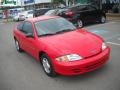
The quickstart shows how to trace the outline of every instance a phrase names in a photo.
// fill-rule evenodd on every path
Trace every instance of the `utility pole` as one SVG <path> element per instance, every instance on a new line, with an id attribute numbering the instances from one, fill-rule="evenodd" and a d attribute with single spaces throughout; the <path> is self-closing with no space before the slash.
<path id="1" fill-rule="evenodd" d="M 35 8 L 36 10 L 35 4 L 35 0 L 33 0 L 33 11 L 35 14 Z M 33 13 L 33 17 L 36 17 L 34 15 Z"/>

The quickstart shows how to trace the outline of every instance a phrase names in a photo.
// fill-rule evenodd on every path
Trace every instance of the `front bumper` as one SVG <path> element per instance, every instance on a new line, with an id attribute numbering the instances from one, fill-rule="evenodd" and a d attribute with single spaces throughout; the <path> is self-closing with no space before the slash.
<path id="1" fill-rule="evenodd" d="M 101 67 L 106 63 L 109 58 L 110 54 L 110 48 L 109 47 L 107 48 L 101 53 L 97 55 L 83 60 L 71 62 L 66 63 L 60 62 L 55 62 L 54 64 L 54 68 L 56 72 L 62 75 L 77 75 L 85 73 L 92 71 Z"/>

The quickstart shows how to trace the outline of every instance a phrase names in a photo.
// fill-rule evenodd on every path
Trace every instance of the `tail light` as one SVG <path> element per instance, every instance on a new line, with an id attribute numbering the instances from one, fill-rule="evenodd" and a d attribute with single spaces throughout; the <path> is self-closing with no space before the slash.
<path id="1" fill-rule="evenodd" d="M 71 12 L 66 12 L 65 15 L 69 16 L 73 16 L 73 12 L 69 11 Z"/>

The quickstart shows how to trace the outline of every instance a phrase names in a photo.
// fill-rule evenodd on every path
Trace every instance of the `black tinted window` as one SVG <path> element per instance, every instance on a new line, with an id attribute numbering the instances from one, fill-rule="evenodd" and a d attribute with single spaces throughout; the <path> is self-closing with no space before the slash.
<path id="1" fill-rule="evenodd" d="M 18 24 L 17 28 L 18 30 L 22 30 L 23 26 L 23 22 L 19 24 Z"/>
<path id="2" fill-rule="evenodd" d="M 25 34 L 32 33 L 33 33 L 32 26 L 33 25 L 29 22 L 24 22 L 23 29 L 22 30 Z"/>

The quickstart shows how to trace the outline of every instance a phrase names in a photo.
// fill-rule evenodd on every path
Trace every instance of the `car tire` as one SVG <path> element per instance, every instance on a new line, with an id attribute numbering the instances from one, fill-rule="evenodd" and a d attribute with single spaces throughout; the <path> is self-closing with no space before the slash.
<path id="1" fill-rule="evenodd" d="M 57 74 L 56 73 L 53 68 L 50 58 L 45 54 L 42 54 L 41 57 L 41 63 L 44 71 L 48 76 L 52 77 L 56 77 Z"/>
<path id="2" fill-rule="evenodd" d="M 100 21 L 100 23 L 105 23 L 106 22 L 106 18 L 103 14 L 103 16 L 101 16 Z"/>
<path id="3" fill-rule="evenodd" d="M 20 47 L 19 41 L 16 39 L 15 40 L 15 46 L 18 52 L 22 52 L 23 51 Z"/>
<path id="4" fill-rule="evenodd" d="M 82 28 L 84 25 L 82 20 L 77 20 L 77 27 Z"/>

